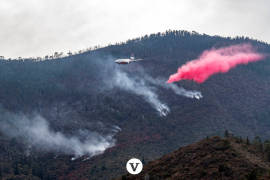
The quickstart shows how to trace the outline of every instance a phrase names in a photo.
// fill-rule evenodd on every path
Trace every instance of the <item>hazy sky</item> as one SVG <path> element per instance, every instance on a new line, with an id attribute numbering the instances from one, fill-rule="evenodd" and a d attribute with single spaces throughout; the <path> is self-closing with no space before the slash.
<path id="1" fill-rule="evenodd" d="M 168 30 L 166 29 L 195 31 L 212 35 L 232 36 L 241 35 L 247 36 L 268 42 L 270 42 L 270 30 L 269 26 L 270 12 L 270 0 L 0 0 L 0 56 L 11 57 L 18 57 L 43 56 L 47 54 L 53 54 L 54 51 L 63 52 L 78 50 L 99 44 L 104 45 L 122 41 L 147 34 Z"/>

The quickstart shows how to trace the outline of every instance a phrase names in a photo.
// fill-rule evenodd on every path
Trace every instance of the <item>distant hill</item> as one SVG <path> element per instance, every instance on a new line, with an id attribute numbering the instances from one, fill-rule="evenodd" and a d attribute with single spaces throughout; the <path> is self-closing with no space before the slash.
<path id="1" fill-rule="evenodd" d="M 150 162 L 144 166 L 143 171 L 138 175 L 124 175 L 118 180 L 123 180 L 160 179 L 180 180 L 181 179 L 201 179 L 208 180 L 217 179 L 231 180 L 248 179 L 246 180 L 255 179 L 270 179 L 269 173 L 270 167 L 270 163 L 263 158 L 262 152 L 259 152 L 254 145 L 247 145 L 246 142 L 240 141 L 236 138 L 227 138 L 213 137 L 211 138 L 202 140 L 198 142 L 181 148 L 158 159 Z"/>
<path id="2" fill-rule="evenodd" d="M 149 161 L 155 159 L 180 147 L 201 140 L 207 136 L 222 135 L 226 129 L 238 136 L 253 138 L 259 136 L 264 140 L 270 138 L 270 59 L 237 67 L 225 74 L 214 75 L 203 84 L 199 84 L 189 81 L 176 82 L 177 87 L 182 87 L 188 90 L 200 91 L 204 97 L 200 100 L 179 96 L 170 89 L 163 88 L 158 85 L 152 85 L 146 77 L 154 79 L 159 78 L 164 85 L 169 75 L 176 72 L 178 67 L 190 60 L 195 58 L 206 49 L 242 43 L 251 43 L 259 52 L 270 53 L 270 44 L 243 37 L 230 38 L 230 37 L 211 36 L 194 32 L 180 31 L 168 31 L 163 33 L 152 34 L 125 42 L 65 57 L 40 61 L 36 59 L 0 60 L 0 112 L 6 112 L 30 116 L 34 113 L 44 117 L 53 131 L 62 133 L 72 136 L 80 130 L 85 129 L 103 134 L 108 133 L 116 126 L 122 129 L 114 135 L 115 146 L 106 150 L 104 154 L 88 159 L 84 156 L 73 161 L 69 160 L 74 156 L 53 152 L 31 151 L 29 156 L 29 147 L 19 138 L 11 138 L 4 135 L 8 130 L 0 132 L 0 167 L 4 167 L 0 176 L 7 178 L 15 175 L 14 170 L 19 169 L 16 176 L 34 176 L 41 179 L 59 179 L 105 179 L 125 173 L 125 164 L 128 159 L 135 157 Z M 118 85 L 126 85 L 120 80 L 117 87 L 113 87 L 115 71 L 121 71 L 140 85 L 145 84 L 136 95 L 137 88 L 124 89 Z M 159 100 L 170 108 L 170 113 L 162 118 L 147 98 L 157 96 Z M 122 66 L 114 63 L 115 58 L 128 58 L 133 52 L 136 58 L 144 58 L 140 62 Z M 150 91 L 156 93 L 142 96 L 145 86 L 150 86 Z M 1 113 L 0 123 L 4 121 Z"/>

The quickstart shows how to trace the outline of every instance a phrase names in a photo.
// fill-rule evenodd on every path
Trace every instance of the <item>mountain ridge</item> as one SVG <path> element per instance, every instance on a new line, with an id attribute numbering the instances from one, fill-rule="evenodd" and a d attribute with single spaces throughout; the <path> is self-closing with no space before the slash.
<path id="1" fill-rule="evenodd" d="M 235 39 L 189 33 L 185 31 L 169 31 L 163 35 L 156 34 L 129 41 L 123 44 L 113 45 L 81 54 L 58 59 L 35 62 L 34 60 L 0 61 L 0 98 L 1 110 L 16 114 L 23 114 L 31 117 L 33 113 L 37 113 L 47 121 L 53 132 L 59 132 L 71 136 L 77 133 L 78 129 L 96 130 L 100 133 L 107 133 L 115 125 L 122 129 L 114 137 L 116 142 L 114 147 L 108 149 L 102 154 L 88 160 L 82 161 L 85 157 L 70 161 L 72 155 L 56 158 L 49 152 L 33 153 L 34 165 L 24 167 L 21 162 L 7 159 L 14 159 L 15 154 L 19 155 L 23 160 L 28 149 L 24 145 L 20 145 L 20 139 L 12 139 L 5 136 L 1 133 L 1 142 L 3 146 L 2 157 L 9 157 L 1 163 L 8 169 L 2 176 L 14 175 L 16 164 L 22 169 L 34 169 L 34 175 L 38 178 L 46 173 L 50 178 L 79 179 L 78 171 L 82 174 L 85 179 L 105 179 L 109 177 L 114 177 L 125 172 L 125 162 L 131 157 L 135 156 L 148 162 L 180 147 L 197 141 L 207 136 L 222 135 L 226 129 L 239 136 L 253 138 L 258 135 L 265 139 L 270 138 L 270 124 L 268 120 L 270 116 L 269 95 L 270 67 L 269 58 L 260 62 L 237 67 L 225 74 L 214 75 L 203 84 L 187 81 L 176 83 L 177 87 L 183 87 L 188 90 L 194 90 L 202 92 L 203 98 L 198 100 L 176 95 L 172 90 L 153 85 L 147 81 L 161 102 L 166 103 L 171 110 L 167 117 L 160 117 L 158 113 L 144 97 L 121 87 L 111 88 L 107 83 L 113 81 L 115 70 L 119 70 L 136 82 L 145 81 L 145 74 L 154 79 L 161 78 L 166 80 L 180 66 L 188 61 L 197 57 L 206 49 L 242 43 L 251 43 L 261 53 L 270 53 L 270 46 L 264 43 L 239 37 Z M 115 58 L 124 57 L 129 57 L 132 52 L 136 57 L 146 59 L 137 63 L 133 63 L 126 66 L 119 66 L 113 63 Z M 15 142 L 15 147 L 21 147 L 21 153 L 17 152 L 10 142 Z M 37 171 L 38 167 L 43 167 L 43 171 Z M 52 170 L 56 166 L 61 168 Z M 2 116 L 0 122 L 4 121 Z M 26 172 L 21 170 L 21 174 Z"/>
<path id="2" fill-rule="evenodd" d="M 261 153 L 252 145 L 246 145 L 246 143 L 239 139 L 234 137 L 227 138 L 211 137 L 181 148 L 164 156 L 145 165 L 142 172 L 137 175 L 123 175 L 120 179 L 125 179 L 129 180 L 138 179 L 270 179 L 269 173 L 270 167 L 270 163 L 261 158 Z M 250 153 L 249 151 L 256 149 Z"/>

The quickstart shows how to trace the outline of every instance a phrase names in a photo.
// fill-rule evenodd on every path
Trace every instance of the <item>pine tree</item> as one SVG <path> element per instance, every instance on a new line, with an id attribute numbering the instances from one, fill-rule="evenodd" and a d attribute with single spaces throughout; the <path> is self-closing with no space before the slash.
<path id="1" fill-rule="evenodd" d="M 270 141 L 268 140 L 267 139 L 264 143 L 264 153 L 266 153 L 266 155 L 267 161 L 270 161 Z"/>
<path id="2" fill-rule="evenodd" d="M 0 164 L 0 179 L 2 179 L 2 166 Z"/>
<path id="3" fill-rule="evenodd" d="M 143 156 L 142 160 L 142 164 L 145 165 L 145 160 Z"/>
<path id="4" fill-rule="evenodd" d="M 256 136 L 253 141 L 253 143 L 260 152 L 263 152 L 263 145 L 260 137 L 258 136 Z"/>
<path id="5" fill-rule="evenodd" d="M 229 137 L 229 133 L 228 130 L 225 130 L 224 136 L 227 137 Z"/>
<path id="6" fill-rule="evenodd" d="M 243 141 L 241 135 L 239 138 L 239 142 L 242 143 Z"/>
<path id="7" fill-rule="evenodd" d="M 250 142 L 248 137 L 247 136 L 246 143 L 248 145 L 250 145 Z"/>
<path id="8" fill-rule="evenodd" d="M 18 164 L 16 161 L 14 169 L 14 175 L 19 175 L 19 171 Z"/>

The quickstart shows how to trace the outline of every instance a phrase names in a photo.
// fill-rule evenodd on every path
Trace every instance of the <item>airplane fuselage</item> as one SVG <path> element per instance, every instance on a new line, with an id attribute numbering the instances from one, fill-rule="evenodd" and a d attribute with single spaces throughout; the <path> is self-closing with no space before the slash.
<path id="1" fill-rule="evenodd" d="M 117 59 L 116 58 L 115 63 L 122 64 L 131 64 L 129 63 L 140 61 L 144 59 L 136 59 L 134 58 L 136 57 L 132 56 L 129 58 L 121 59 Z"/>
<path id="2" fill-rule="evenodd" d="M 118 59 L 114 61 L 116 62 L 114 63 L 123 64 L 128 64 L 132 62 L 135 62 L 137 60 L 127 59 Z"/>

